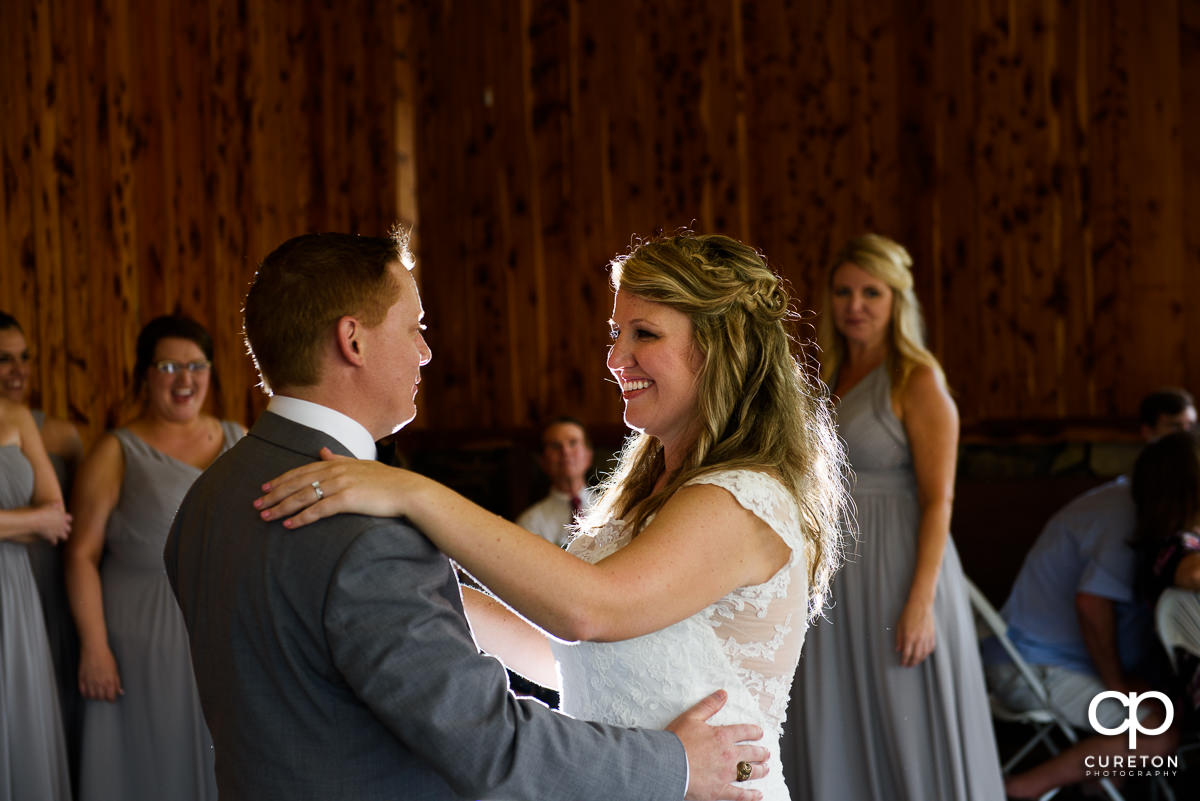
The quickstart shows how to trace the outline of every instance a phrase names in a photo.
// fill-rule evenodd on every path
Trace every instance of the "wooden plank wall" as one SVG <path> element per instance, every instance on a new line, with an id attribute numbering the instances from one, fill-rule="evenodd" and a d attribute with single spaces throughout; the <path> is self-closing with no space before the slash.
<path id="1" fill-rule="evenodd" d="M 399 219 L 415 220 L 415 193 L 397 179 L 414 161 L 398 128 L 411 124 L 411 111 L 398 118 L 406 54 L 399 42 L 408 16 L 405 3 L 362 0 L 348 3 L 216 0 L 174 3 L 102 0 L 84 5 L 68 0 L 13 0 L 0 4 L 0 142 L 3 170 L 3 215 L 0 221 L 0 307 L 20 318 L 34 346 L 41 404 L 54 414 L 72 417 L 91 437 L 126 413 L 136 334 L 155 315 L 179 310 L 203 322 L 214 334 L 220 388 L 212 404 L 219 413 L 247 422 L 264 404 L 240 337 L 240 303 L 258 260 L 288 236 L 315 229 L 380 233 Z"/>
<path id="2" fill-rule="evenodd" d="M 943 357 L 968 429 L 985 430 L 992 421 L 1106 421 L 1131 416 L 1142 391 L 1169 382 L 1200 390 L 1197 299 L 1200 278 L 1200 139 L 1183 135 L 1200 114 L 1200 1 L 1166 0 L 1153 6 L 1122 0 L 817 0 L 810 2 L 727 0 L 481 0 L 471 3 L 443 0 L 419 4 L 412 44 L 421 114 L 417 144 L 423 268 L 434 360 L 426 370 L 427 423 L 435 428 L 521 426 L 564 409 L 596 423 L 617 423 L 620 403 L 603 367 L 609 297 L 603 265 L 631 239 L 684 225 L 732 234 L 758 246 L 791 281 L 804 306 L 815 309 L 827 258 L 849 236 L 869 228 L 889 234 L 911 247 L 933 347 Z"/>
<path id="3" fill-rule="evenodd" d="M 1200 263 L 1200 141 L 1182 133 L 1200 128 L 1200 0 L 1162 0 L 1153 7 L 1126 0 L 459 0 L 379 1 L 194 0 L 167 4 L 120 0 L 13 0 L 0 4 L 0 159 L 4 203 L 0 226 L 0 306 L 20 316 L 35 343 L 42 404 L 95 434 L 116 416 L 130 379 L 135 333 L 149 317 L 179 308 L 213 327 L 222 382 L 217 409 L 246 421 L 262 404 L 237 334 L 240 300 L 256 261 L 283 238 L 310 229 L 380 232 L 419 215 L 419 257 L 434 359 L 425 371 L 421 425 L 435 432 L 525 428 L 546 414 L 570 410 L 594 424 L 617 425 L 620 404 L 603 368 L 609 303 L 605 262 L 639 236 L 686 225 L 729 233 L 759 246 L 790 280 L 804 307 L 815 308 L 826 260 L 846 237 L 870 228 L 904 241 L 914 253 L 933 346 L 944 360 L 968 427 L 1003 421 L 1085 421 L 1127 416 L 1144 388 L 1170 382 L 1200 389 L 1200 354 L 1193 340 Z"/>

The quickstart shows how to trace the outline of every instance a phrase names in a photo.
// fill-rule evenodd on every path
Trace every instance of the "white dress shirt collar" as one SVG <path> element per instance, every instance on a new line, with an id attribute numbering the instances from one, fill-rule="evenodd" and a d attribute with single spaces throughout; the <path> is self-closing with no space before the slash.
<path id="1" fill-rule="evenodd" d="M 585 484 L 578 494 L 582 504 L 585 509 L 591 505 L 593 499 L 594 489 L 592 486 Z M 570 505 L 572 496 L 552 486 L 550 486 L 548 495 L 560 500 L 565 504 Z"/>
<path id="2" fill-rule="evenodd" d="M 325 406 L 293 397 L 275 394 L 269 402 L 267 410 L 291 421 L 326 433 L 347 448 L 356 458 L 370 460 L 376 459 L 376 447 L 373 439 L 367 429 L 351 417 Z"/>

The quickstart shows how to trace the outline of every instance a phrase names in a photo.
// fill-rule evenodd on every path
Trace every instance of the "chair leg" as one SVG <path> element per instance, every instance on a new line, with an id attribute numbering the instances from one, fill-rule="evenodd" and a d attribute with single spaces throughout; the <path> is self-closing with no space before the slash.
<path id="1" fill-rule="evenodd" d="M 1167 801 L 1177 801 L 1174 792 L 1169 783 L 1161 776 L 1156 776 L 1153 781 L 1152 785 L 1153 791 L 1153 797 L 1157 799 L 1161 796 Z"/>
<path id="2" fill-rule="evenodd" d="M 1054 755 L 1058 754 L 1059 750 L 1055 745 L 1052 738 L 1054 730 L 1053 726 L 1046 724 L 1037 730 L 1037 734 L 1027 742 L 1012 756 L 1002 765 L 1002 773 L 1007 776 L 1014 767 L 1020 764 L 1024 758 L 1030 754 L 1038 745 L 1042 745 Z"/>
<path id="3" fill-rule="evenodd" d="M 1100 785 L 1108 797 L 1112 801 L 1124 801 L 1124 797 L 1116 788 L 1110 780 L 1106 778 L 1102 778 L 1100 781 Z"/>

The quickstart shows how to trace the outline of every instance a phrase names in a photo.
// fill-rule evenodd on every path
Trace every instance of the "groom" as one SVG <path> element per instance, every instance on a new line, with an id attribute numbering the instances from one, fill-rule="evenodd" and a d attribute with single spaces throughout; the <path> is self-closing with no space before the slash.
<path id="1" fill-rule="evenodd" d="M 735 743 L 762 736 L 755 726 L 710 727 L 705 722 L 724 701 L 712 696 L 661 731 L 619 728 L 570 719 L 509 693 L 502 665 L 479 654 L 463 615 L 460 591 L 450 562 L 405 521 L 343 514 L 293 532 L 258 518 L 251 504 L 264 481 L 317 458 L 321 447 L 367 460 L 375 457 L 374 441 L 413 419 L 420 367 L 430 360 L 408 249 L 400 240 L 322 233 L 291 238 L 264 259 L 245 302 L 245 334 L 264 386 L 275 395 L 248 435 L 200 476 L 178 511 L 163 557 L 187 624 L 196 679 L 216 750 L 216 771 L 222 801 L 293 799 L 503 799 L 676 801 L 685 798 L 752 801 L 760 795 L 733 783 L 739 760 L 766 761 L 765 748 Z"/>

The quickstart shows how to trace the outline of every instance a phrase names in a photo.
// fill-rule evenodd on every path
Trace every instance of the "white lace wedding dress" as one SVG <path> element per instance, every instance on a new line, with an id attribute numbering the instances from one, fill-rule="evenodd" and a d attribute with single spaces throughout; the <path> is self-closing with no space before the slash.
<path id="1" fill-rule="evenodd" d="M 726 689 L 730 700 L 710 722 L 717 724 L 755 723 L 765 731 L 760 743 L 771 751 L 768 777 L 744 784 L 762 791 L 765 801 L 790 801 L 779 759 L 779 742 L 791 685 L 807 627 L 807 609 L 809 552 L 796 502 L 779 481 L 763 473 L 749 470 L 724 470 L 700 476 L 688 484 L 713 484 L 728 490 L 740 504 L 769 525 L 791 549 L 790 561 L 765 583 L 740 588 L 687 619 L 656 632 L 616 643 L 551 643 L 562 674 L 562 710 L 577 718 L 621 725 L 661 729 L 688 708 L 716 689 Z M 592 534 L 576 536 L 567 550 L 590 562 L 597 562 L 629 543 L 634 532 L 614 520 Z"/>

